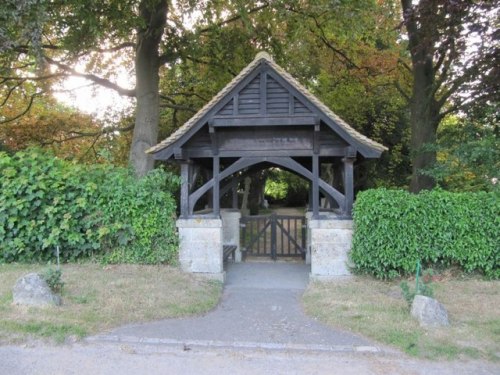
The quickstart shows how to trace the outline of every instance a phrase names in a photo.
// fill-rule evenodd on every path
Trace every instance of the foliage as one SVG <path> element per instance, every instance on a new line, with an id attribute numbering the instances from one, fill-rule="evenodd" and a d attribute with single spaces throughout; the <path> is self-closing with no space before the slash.
<path id="1" fill-rule="evenodd" d="M 433 291 L 431 283 L 423 283 L 423 282 L 419 284 L 419 288 L 414 290 L 410 288 L 410 287 L 406 281 L 401 281 L 400 286 L 403 297 L 409 306 L 411 306 L 416 295 L 421 295 L 429 297 L 433 297 Z"/>
<path id="2" fill-rule="evenodd" d="M 41 275 L 41 276 L 46 282 L 52 291 L 56 293 L 61 293 L 63 289 L 64 285 L 64 283 L 62 280 L 62 272 L 60 268 L 47 268 Z"/>
<path id="3" fill-rule="evenodd" d="M 356 271 L 370 274 L 383 279 L 390 279 L 413 272 L 416 262 L 420 260 L 423 266 L 435 265 L 444 266 L 459 265 L 466 272 L 480 271 L 490 278 L 500 278 L 500 256 L 498 244 L 500 243 L 500 199 L 497 193 L 478 192 L 474 193 L 453 193 L 440 190 L 426 191 L 416 195 L 400 190 L 375 189 L 358 193 L 353 215 L 355 226 L 351 256 Z"/>
<path id="4" fill-rule="evenodd" d="M 281 201 L 287 206 L 295 207 L 303 205 L 307 201 L 309 184 L 308 181 L 290 172 L 277 168 L 272 168 L 269 172 L 266 182 L 265 189 L 265 194 L 270 197 L 273 201 Z"/>
<path id="5" fill-rule="evenodd" d="M 12 151 L 19 151 L 31 147 L 42 147 L 51 150 L 56 156 L 90 162 L 99 162 L 106 161 L 96 151 L 114 150 L 118 145 L 115 134 L 102 134 L 102 123 L 93 119 L 90 115 L 83 114 L 56 103 L 53 98 L 43 98 L 32 104 L 29 112 L 15 120 L 0 125 L 0 144 Z M 10 107 L 1 109 L 0 120 L 15 117 L 18 112 L 23 110 L 24 104 L 20 98 L 11 98 L 15 96 L 23 96 L 19 93 L 11 93 Z M 0 86 L 0 96 L 6 93 Z M 112 142 L 114 147 L 109 147 Z"/>
<path id="6" fill-rule="evenodd" d="M 102 165 L 83 165 L 67 162 L 37 150 L 27 150 L 10 156 L 0 152 L 0 203 L 0 259 L 7 262 L 18 261 L 28 262 L 51 260 L 54 246 L 60 246 L 62 261 L 76 260 L 120 248 L 123 256 L 114 255 L 111 260 L 154 263 L 171 261 L 176 250 L 173 217 L 175 213 L 175 204 L 170 192 L 178 182 L 178 178 L 158 169 L 141 180 L 135 180 L 129 170 Z"/>
<path id="7" fill-rule="evenodd" d="M 496 106 L 484 106 L 479 114 L 477 109 L 463 117 L 451 117 L 442 123 L 438 131 L 438 142 L 435 148 L 437 152 L 437 163 L 423 172 L 433 177 L 439 185 L 449 190 L 460 191 L 491 191 L 499 188 L 500 154 L 500 144 L 499 137 L 500 133 L 499 116 Z"/>
<path id="8" fill-rule="evenodd" d="M 275 170 L 273 169 L 269 175 L 266 181 L 265 189 L 264 191 L 266 196 L 268 196 L 275 201 L 283 200 L 287 196 L 288 188 L 289 187 L 282 177 L 281 170 Z"/>
<path id="9" fill-rule="evenodd" d="M 115 219 L 114 225 L 109 228 L 109 234 L 113 234 L 106 243 L 109 251 L 106 255 L 105 260 L 112 263 L 141 263 L 152 264 L 173 262 L 176 254 L 177 244 L 176 240 L 175 217 L 176 203 L 170 192 L 174 191 L 179 183 L 179 177 L 168 174 L 159 168 L 150 172 L 147 177 L 138 180 L 130 173 L 114 173 L 112 183 L 101 187 L 98 205 L 104 217 Z"/>

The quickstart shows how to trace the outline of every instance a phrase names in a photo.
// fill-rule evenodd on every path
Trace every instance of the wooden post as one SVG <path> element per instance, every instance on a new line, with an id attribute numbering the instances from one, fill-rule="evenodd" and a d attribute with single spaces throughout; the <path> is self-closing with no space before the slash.
<path id="1" fill-rule="evenodd" d="M 343 158 L 344 178 L 344 185 L 345 205 L 343 209 L 345 215 L 351 216 L 352 212 L 353 203 L 354 195 L 353 172 L 353 165 L 356 159 L 352 158 Z"/>
<path id="2" fill-rule="evenodd" d="M 319 217 L 319 156 L 315 153 L 312 158 L 312 171 L 313 175 L 312 188 L 312 192 L 313 206 L 312 204 L 313 212 L 313 218 L 316 219 Z"/>
<path id="3" fill-rule="evenodd" d="M 181 161 L 181 185 L 180 214 L 181 218 L 187 218 L 189 215 L 189 187 L 190 163 L 187 161 Z"/>
<path id="4" fill-rule="evenodd" d="M 213 195 L 212 199 L 213 207 L 213 214 L 219 217 L 220 213 L 220 183 L 219 179 L 220 163 L 220 159 L 218 155 L 217 155 L 213 157 L 213 179 L 214 183 L 213 190 Z"/>

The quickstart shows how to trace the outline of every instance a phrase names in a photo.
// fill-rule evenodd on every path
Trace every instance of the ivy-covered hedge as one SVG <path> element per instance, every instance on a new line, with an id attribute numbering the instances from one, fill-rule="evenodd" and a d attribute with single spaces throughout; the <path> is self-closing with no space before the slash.
<path id="1" fill-rule="evenodd" d="M 68 261 L 97 255 L 108 262 L 123 262 L 152 263 L 169 262 L 175 258 L 177 248 L 174 218 L 176 206 L 171 191 L 178 185 L 178 177 L 161 170 L 155 170 L 142 179 L 135 179 L 129 170 L 105 165 L 82 165 L 61 160 L 39 150 L 28 150 L 11 156 L 0 152 L 0 261 L 9 262 L 16 261 L 25 262 L 54 260 L 54 249 L 59 245 L 62 259 Z"/>
<path id="2" fill-rule="evenodd" d="M 490 278 L 500 278 L 500 201 L 498 193 L 453 193 L 440 190 L 426 191 L 416 195 L 400 190 L 375 189 L 358 193 L 353 216 L 355 228 L 351 256 L 355 270 L 373 275 L 379 278 L 392 278 L 402 275 L 413 273 L 418 259 L 426 267 L 459 265 L 466 272 L 480 271 Z"/>

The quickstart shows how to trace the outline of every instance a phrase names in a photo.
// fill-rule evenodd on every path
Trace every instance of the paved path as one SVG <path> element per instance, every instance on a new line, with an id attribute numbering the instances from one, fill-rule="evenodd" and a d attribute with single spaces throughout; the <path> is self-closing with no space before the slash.
<path id="1" fill-rule="evenodd" d="M 378 351 L 374 344 L 358 336 L 345 332 L 331 329 L 305 315 L 300 304 L 300 297 L 308 283 L 309 269 L 308 265 L 296 263 L 265 262 L 253 263 L 227 264 L 227 278 L 221 302 L 215 310 L 203 316 L 183 319 L 170 319 L 144 324 L 128 325 L 89 339 L 96 341 L 182 345 L 190 346 L 255 348 L 274 349 L 292 349 L 334 351 Z"/>

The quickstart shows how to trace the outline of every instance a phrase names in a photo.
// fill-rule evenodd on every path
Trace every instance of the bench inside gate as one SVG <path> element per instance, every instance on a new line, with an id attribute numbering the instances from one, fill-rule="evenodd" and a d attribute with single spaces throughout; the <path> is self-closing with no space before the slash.
<path id="1" fill-rule="evenodd" d="M 226 261 L 230 258 L 229 257 L 230 255 L 233 262 L 235 261 L 235 252 L 237 248 L 237 246 L 235 245 L 223 245 L 223 260 Z"/>

